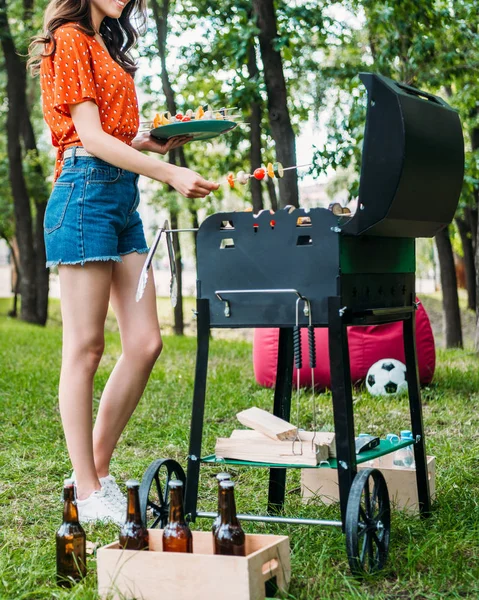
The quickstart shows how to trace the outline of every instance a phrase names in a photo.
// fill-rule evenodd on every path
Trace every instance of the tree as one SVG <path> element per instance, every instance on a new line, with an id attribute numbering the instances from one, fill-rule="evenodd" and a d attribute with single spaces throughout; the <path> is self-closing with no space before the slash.
<path id="1" fill-rule="evenodd" d="M 5 67 L 7 78 L 6 88 L 8 104 L 7 115 L 7 149 L 9 168 L 9 177 L 14 206 L 16 235 L 19 251 L 19 268 L 20 274 L 19 289 L 22 300 L 21 311 L 21 318 L 26 321 L 42 325 L 46 324 L 48 301 L 48 272 L 45 268 L 45 252 L 43 236 L 43 220 L 48 194 L 46 190 L 39 160 L 34 131 L 30 117 L 30 109 L 27 97 L 27 75 L 25 61 L 19 56 L 8 20 L 6 0 L 0 0 L 0 39 L 5 62 Z M 33 209 L 23 166 L 26 151 L 32 159 L 33 170 L 39 175 L 40 186 L 36 186 Z M 25 24 L 31 22 L 33 2 L 29 0 L 23 3 L 23 16 Z"/>
<path id="2" fill-rule="evenodd" d="M 350 3 L 344 2 L 355 14 L 364 14 L 364 26 L 352 31 L 340 26 L 338 38 L 348 43 L 339 45 L 333 43 L 323 72 L 327 80 L 340 89 L 348 91 L 347 105 L 351 115 L 337 119 L 345 98 L 338 94 L 337 112 L 333 117 L 340 126 L 329 138 L 325 149 L 318 152 L 315 162 L 317 171 L 333 166 L 354 166 L 356 175 L 351 191 L 357 196 L 359 156 L 358 131 L 362 130 L 362 120 L 358 116 L 358 108 L 365 114 L 363 103 L 350 79 L 352 72 L 362 70 L 372 70 L 447 98 L 450 103 L 460 110 L 467 138 L 471 96 L 476 103 L 478 88 L 472 68 L 479 63 L 477 22 L 473 1 L 429 0 L 419 3 L 414 0 L 400 2 L 371 0 L 354 0 Z M 447 345 L 455 346 L 463 344 L 461 330 L 451 331 L 460 327 L 460 318 L 452 250 L 447 231 L 443 231 L 436 240 L 440 260 Z M 467 152 L 467 165 L 466 180 L 476 186 L 471 157 Z"/>
<path id="3" fill-rule="evenodd" d="M 151 0 L 151 4 L 157 33 L 157 43 L 161 64 L 161 77 L 163 90 L 166 100 L 168 111 L 173 115 L 177 114 L 177 109 L 174 92 L 169 79 L 166 63 L 167 50 L 168 18 L 170 7 L 170 0 L 162 0 L 161 7 L 156 0 Z M 174 310 L 174 331 L 176 335 L 184 335 L 183 301 L 182 284 L 182 270 L 181 249 L 178 232 L 172 234 L 173 245 L 175 254 L 175 268 L 177 276 L 177 300 Z M 182 147 L 169 152 L 169 163 L 187 167 L 185 156 Z M 178 212 L 176 202 L 170 203 L 170 225 L 171 229 L 179 229 Z"/>
<path id="4" fill-rule="evenodd" d="M 281 55 L 277 45 L 278 36 L 276 20 L 276 14 L 273 0 L 252 0 L 253 10 L 256 17 L 259 31 L 258 37 L 263 65 L 263 71 L 268 99 L 268 112 L 271 131 L 275 142 L 278 161 L 286 165 L 296 165 L 296 153 L 295 136 L 290 119 L 286 86 Z M 299 203 L 297 176 L 296 170 L 290 170 L 279 182 L 280 206 L 292 205 L 298 207 Z"/>

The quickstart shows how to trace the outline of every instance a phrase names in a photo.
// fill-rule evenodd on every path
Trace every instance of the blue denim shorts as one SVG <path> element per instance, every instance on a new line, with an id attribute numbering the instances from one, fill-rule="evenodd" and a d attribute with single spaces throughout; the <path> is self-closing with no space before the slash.
<path id="1" fill-rule="evenodd" d="M 44 220 L 44 232 L 47 262 L 46 266 L 83 264 L 93 261 L 111 261 L 121 262 L 121 256 L 133 252 L 144 253 L 148 252 L 142 222 L 137 209 L 140 199 L 137 174 L 115 167 L 100 159 L 92 157 L 77 156 L 73 155 L 65 159 L 61 175 L 55 183 L 47 205 Z"/>

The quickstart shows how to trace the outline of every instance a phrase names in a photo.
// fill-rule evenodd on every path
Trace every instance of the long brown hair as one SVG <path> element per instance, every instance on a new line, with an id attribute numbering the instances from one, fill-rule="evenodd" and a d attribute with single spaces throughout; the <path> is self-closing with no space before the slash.
<path id="1" fill-rule="evenodd" d="M 33 75 L 38 74 L 42 57 L 49 56 L 55 52 L 56 47 L 54 32 L 60 27 L 68 23 L 72 23 L 80 30 L 90 36 L 94 36 L 95 32 L 91 19 L 90 0 L 50 0 L 45 13 L 44 22 L 44 34 L 33 38 L 29 48 L 29 57 L 28 64 Z M 118 20 L 106 16 L 101 23 L 100 33 L 112 58 L 129 73 L 133 75 L 138 68 L 128 52 L 144 30 L 146 22 L 146 0 L 129 0 Z M 49 45 L 49 52 L 45 51 Z M 43 53 L 39 48 L 43 47 Z M 135 25 L 131 24 L 134 19 Z"/>

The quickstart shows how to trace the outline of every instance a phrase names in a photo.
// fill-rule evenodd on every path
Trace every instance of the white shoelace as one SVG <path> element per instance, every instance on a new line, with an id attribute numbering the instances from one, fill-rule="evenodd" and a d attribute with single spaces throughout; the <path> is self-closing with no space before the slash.
<path id="1" fill-rule="evenodd" d="M 105 493 L 111 503 L 119 508 L 126 510 L 127 503 L 126 498 L 121 491 L 113 476 L 110 475 L 101 479 L 100 482 Z"/>

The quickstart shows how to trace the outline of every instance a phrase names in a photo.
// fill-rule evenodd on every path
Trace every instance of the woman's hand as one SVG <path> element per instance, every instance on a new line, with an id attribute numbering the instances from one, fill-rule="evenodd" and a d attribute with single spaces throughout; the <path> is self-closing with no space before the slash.
<path id="1" fill-rule="evenodd" d="M 142 132 L 135 137 L 132 143 L 133 148 L 140 151 L 150 151 L 164 155 L 171 150 L 182 146 L 193 139 L 192 136 L 185 136 L 187 135 L 173 137 L 168 140 L 160 140 L 150 135 L 150 132 Z"/>
<path id="2" fill-rule="evenodd" d="M 167 183 L 174 188 L 180 193 L 187 198 L 202 198 L 206 196 L 211 192 L 217 190 L 219 187 L 219 183 L 212 182 L 205 179 L 195 172 L 189 169 L 181 167 L 175 167 L 171 175 L 168 179 Z"/>

